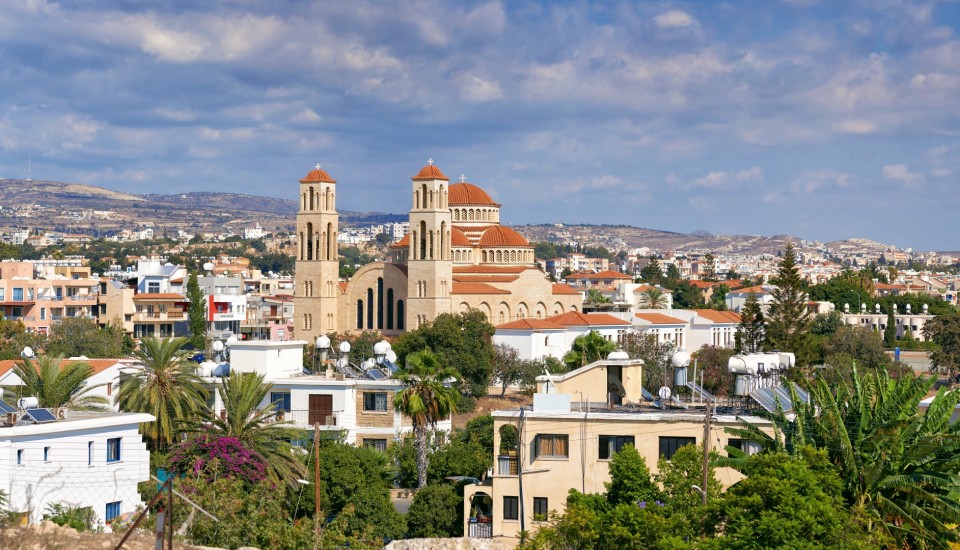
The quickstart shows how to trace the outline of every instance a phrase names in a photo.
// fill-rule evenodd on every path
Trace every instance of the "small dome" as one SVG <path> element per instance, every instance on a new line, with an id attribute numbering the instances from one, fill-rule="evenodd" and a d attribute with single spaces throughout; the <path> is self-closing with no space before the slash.
<path id="1" fill-rule="evenodd" d="M 500 207 L 501 205 L 493 201 L 491 197 L 482 189 L 474 185 L 467 183 L 456 183 L 449 186 L 449 197 L 448 201 L 451 206 L 491 206 Z"/>
<path id="2" fill-rule="evenodd" d="M 336 183 L 336 180 L 332 179 L 329 174 L 322 170 L 319 163 L 316 168 L 308 173 L 304 178 L 300 180 L 300 183 Z"/>
<path id="3" fill-rule="evenodd" d="M 514 230 L 504 226 L 493 226 L 484 231 L 478 244 L 482 247 L 508 246 L 515 247 L 530 247 L 529 242 L 521 235 Z"/>
<path id="4" fill-rule="evenodd" d="M 452 227 L 451 236 L 451 245 L 455 247 L 472 247 L 473 245 L 467 236 L 459 229 L 455 227 Z"/>
<path id="5" fill-rule="evenodd" d="M 450 181 L 431 160 L 428 164 L 421 169 L 412 179 L 416 181 L 419 180 L 441 180 Z"/>

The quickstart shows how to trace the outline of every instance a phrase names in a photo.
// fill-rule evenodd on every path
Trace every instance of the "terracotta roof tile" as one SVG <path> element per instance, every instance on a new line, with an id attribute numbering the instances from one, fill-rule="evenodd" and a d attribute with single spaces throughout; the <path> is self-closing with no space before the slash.
<path id="1" fill-rule="evenodd" d="M 552 294 L 557 295 L 580 295 L 581 293 L 575 289 L 566 284 L 560 283 L 552 283 Z"/>
<path id="2" fill-rule="evenodd" d="M 657 287 L 650 285 L 645 284 L 640 286 L 634 290 L 634 294 L 638 294 L 646 292 L 652 289 L 658 290 L 664 294 L 672 294 L 672 290 L 664 288 Z"/>
<path id="3" fill-rule="evenodd" d="M 540 319 L 535 319 L 525 318 L 519 320 L 495 326 L 495 329 L 520 330 L 565 330 L 564 326 L 548 321 Z"/>
<path id="4" fill-rule="evenodd" d="M 604 325 L 630 325 L 630 323 L 621 319 L 608 314 L 600 313 L 585 314 L 580 312 L 568 312 L 545 319 L 548 321 L 565 326 L 581 326 Z"/>
<path id="5" fill-rule="evenodd" d="M 452 206 L 468 205 L 501 207 L 482 189 L 469 183 L 455 183 L 450 185 L 448 202 Z"/>
<path id="6" fill-rule="evenodd" d="M 325 171 L 319 168 L 316 168 L 308 173 L 305 177 L 300 180 L 300 183 L 319 183 L 323 182 L 328 183 L 336 183 L 336 180 L 332 179 Z"/>
<path id="7" fill-rule="evenodd" d="M 729 311 L 722 311 L 707 309 L 694 309 L 698 316 L 716 323 L 739 323 L 741 320 L 741 316 L 735 312 Z"/>
<path id="8" fill-rule="evenodd" d="M 453 282 L 462 282 L 466 283 L 470 282 L 493 283 L 508 283 L 519 279 L 518 275 L 479 274 L 481 275 L 453 275 Z"/>
<path id="9" fill-rule="evenodd" d="M 432 164 L 428 164 L 421 169 L 412 179 L 415 180 L 444 180 L 449 181 L 449 179 L 442 173 L 438 167 Z"/>
<path id="10" fill-rule="evenodd" d="M 482 247 L 499 247 L 503 246 L 516 247 L 530 247 L 529 242 L 522 236 L 514 230 L 508 227 L 502 226 L 492 226 L 484 232 L 480 239 L 479 245 Z"/>
<path id="11" fill-rule="evenodd" d="M 452 294 L 489 294 L 508 295 L 512 293 L 507 290 L 500 289 L 484 283 L 470 283 L 452 282 Z"/>
<path id="12" fill-rule="evenodd" d="M 473 245 L 472 241 L 465 235 L 463 231 L 454 226 L 451 231 L 451 246 L 456 247 L 472 247 Z"/>
<path id="13" fill-rule="evenodd" d="M 338 283 L 338 287 L 341 291 L 342 292 L 346 292 L 348 284 L 347 282 L 341 282 L 343 281 L 339 282 Z"/>
<path id="14" fill-rule="evenodd" d="M 679 319 L 658 313 L 636 313 L 635 317 L 646 321 L 652 324 L 686 324 L 686 322 Z"/>
<path id="15" fill-rule="evenodd" d="M 390 247 L 408 247 L 410 243 L 410 234 L 406 234 L 399 240 L 391 243 Z"/>
<path id="16" fill-rule="evenodd" d="M 606 270 L 598 273 L 574 273 L 567 276 L 567 279 L 634 279 L 630 275 L 610 270 Z"/>

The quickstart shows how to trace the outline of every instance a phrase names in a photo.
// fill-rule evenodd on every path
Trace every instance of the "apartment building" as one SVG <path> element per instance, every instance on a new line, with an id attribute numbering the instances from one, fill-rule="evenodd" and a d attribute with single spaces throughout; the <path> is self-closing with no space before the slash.
<path id="1" fill-rule="evenodd" d="M 53 270 L 44 277 L 39 277 L 33 262 L 4 261 L 0 263 L 0 311 L 5 319 L 21 320 L 30 332 L 47 333 L 53 323 L 64 318 L 81 318 L 94 319 L 97 311 L 97 290 L 99 281 L 88 277 L 81 277 L 81 272 L 74 272 L 69 277 Z"/>

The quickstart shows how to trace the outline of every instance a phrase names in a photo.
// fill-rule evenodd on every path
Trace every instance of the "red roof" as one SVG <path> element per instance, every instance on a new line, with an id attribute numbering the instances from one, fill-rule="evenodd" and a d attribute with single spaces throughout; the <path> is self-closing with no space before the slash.
<path id="1" fill-rule="evenodd" d="M 568 312 L 545 319 L 548 321 L 565 326 L 581 326 L 604 325 L 630 325 L 630 323 L 621 319 L 605 313 L 596 313 L 586 314 L 579 312 Z"/>
<path id="2" fill-rule="evenodd" d="M 448 201 L 451 206 L 467 205 L 490 206 L 500 207 L 501 205 L 497 203 L 482 189 L 474 185 L 467 183 L 455 183 L 450 185 L 449 190 L 449 197 Z"/>
<path id="3" fill-rule="evenodd" d="M 556 295 L 560 294 L 565 295 L 580 295 L 581 293 L 568 285 L 561 283 L 552 283 L 552 294 Z"/>
<path id="4" fill-rule="evenodd" d="M 634 279 L 629 275 L 610 270 L 606 270 L 598 273 L 575 273 L 567 276 L 567 279 Z"/>
<path id="5" fill-rule="evenodd" d="M 406 234 L 399 240 L 391 244 L 391 247 L 408 247 L 410 243 L 410 234 Z"/>
<path id="6" fill-rule="evenodd" d="M 471 247 L 474 245 L 470 240 L 461 230 L 456 227 L 452 227 L 451 234 L 451 245 L 455 247 Z"/>
<path id="7" fill-rule="evenodd" d="M 562 330 L 566 327 L 558 324 L 540 319 L 535 319 L 526 318 L 495 326 L 496 329 L 521 330 Z"/>
<path id="8" fill-rule="evenodd" d="M 769 291 L 761 285 L 751 287 L 739 289 L 736 292 L 743 294 L 747 294 L 751 293 L 758 294 L 769 294 Z"/>
<path id="9" fill-rule="evenodd" d="M 530 245 L 526 239 L 514 230 L 508 227 L 502 226 L 492 226 L 483 233 L 480 240 L 479 245 L 485 247 L 491 246 L 494 247 L 504 246 L 517 247 L 529 247 Z"/>
<path id="10" fill-rule="evenodd" d="M 659 313 L 636 313 L 635 317 L 646 321 L 652 324 L 685 324 L 685 321 Z"/>
<path id="11" fill-rule="evenodd" d="M 708 309 L 694 309 L 697 315 L 715 323 L 739 323 L 741 320 L 741 316 L 735 312 L 729 311 L 723 311 Z"/>
<path id="12" fill-rule="evenodd" d="M 440 170 L 440 169 L 431 163 L 423 167 L 412 179 L 415 180 L 441 180 L 450 181 Z"/>
<path id="13" fill-rule="evenodd" d="M 512 293 L 506 290 L 500 289 L 484 283 L 466 282 L 452 282 L 452 294 L 495 294 L 508 295 Z"/>
<path id="14" fill-rule="evenodd" d="M 651 285 L 645 284 L 636 288 L 633 292 L 636 294 L 644 293 L 650 290 L 658 290 L 664 294 L 672 294 L 672 290 L 653 286 Z"/>
<path id="15" fill-rule="evenodd" d="M 336 183 L 336 181 L 331 178 L 328 173 L 318 167 L 307 174 L 304 178 L 300 180 L 300 183 L 319 183 L 323 182 L 328 183 Z"/>

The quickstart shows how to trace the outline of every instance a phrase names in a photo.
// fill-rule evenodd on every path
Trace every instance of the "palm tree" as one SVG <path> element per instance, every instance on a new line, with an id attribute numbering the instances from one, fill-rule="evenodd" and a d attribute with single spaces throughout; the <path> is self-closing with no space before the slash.
<path id="1" fill-rule="evenodd" d="M 200 419 L 186 423 L 186 430 L 213 437 L 228 437 L 237 439 L 245 448 L 256 452 L 265 459 L 272 474 L 277 479 L 296 487 L 296 480 L 306 474 L 305 465 L 295 456 L 290 441 L 299 437 L 298 431 L 290 427 L 290 422 L 276 422 L 276 404 L 271 402 L 260 408 L 273 386 L 264 382 L 264 375 L 253 373 L 234 373 L 227 377 L 223 377 L 217 388 L 221 396 L 226 415 L 221 418 L 205 407 Z"/>
<path id="2" fill-rule="evenodd" d="M 92 390 L 103 385 L 86 386 L 87 379 L 94 374 L 93 368 L 85 361 L 73 361 L 63 365 L 61 356 L 52 356 L 45 355 L 36 357 L 36 364 L 25 360 L 15 365 L 14 371 L 22 382 L 21 395 L 37 397 L 40 407 L 55 408 L 68 408 L 78 410 L 108 410 L 109 400 L 102 396 L 87 394 Z"/>
<path id="3" fill-rule="evenodd" d="M 140 347 L 133 355 L 141 364 L 137 371 L 121 382 L 117 391 L 116 401 L 122 411 L 150 413 L 156 420 L 141 426 L 142 432 L 156 445 L 166 447 L 172 444 L 180 422 L 195 418 L 206 409 L 206 391 L 195 371 L 188 363 L 186 353 L 182 348 L 188 340 L 184 338 L 143 338 Z"/>
<path id="4" fill-rule="evenodd" d="M 428 428 L 435 428 L 437 423 L 455 413 L 459 392 L 447 384 L 452 380 L 459 380 L 459 375 L 455 369 L 441 365 L 436 355 L 427 350 L 407 355 L 405 368 L 395 377 L 407 386 L 395 395 L 394 402 L 395 410 L 410 418 L 413 427 L 418 475 L 418 486 L 422 488 L 427 484 L 427 440 Z"/>
<path id="5" fill-rule="evenodd" d="M 616 350 L 616 343 L 606 339 L 596 331 L 592 330 L 588 333 L 575 338 L 570 351 L 564 355 L 563 360 L 567 367 L 572 370 L 604 358 L 611 352 Z"/>
<path id="6" fill-rule="evenodd" d="M 877 529 L 898 541 L 898 546 L 948 548 L 947 543 L 960 539 L 953 526 L 960 524 L 960 475 L 960 424 L 951 422 L 951 415 L 960 401 L 960 393 L 940 389 L 930 406 L 923 410 L 918 405 L 933 386 L 934 378 L 903 377 L 895 381 L 882 369 L 861 378 L 854 366 L 851 383 L 832 386 L 819 376 L 809 387 L 810 403 L 797 403 L 793 422 L 782 412 L 772 415 L 775 437 L 763 435 L 752 425 L 729 431 L 757 442 L 766 449 L 794 452 L 804 445 L 825 449 L 844 482 L 844 496 L 849 506 L 865 518 L 870 529 Z"/>
<path id="7" fill-rule="evenodd" d="M 643 309 L 664 309 L 668 307 L 669 303 L 669 299 L 663 291 L 655 287 L 648 287 L 639 294 L 638 301 L 639 307 Z"/>

